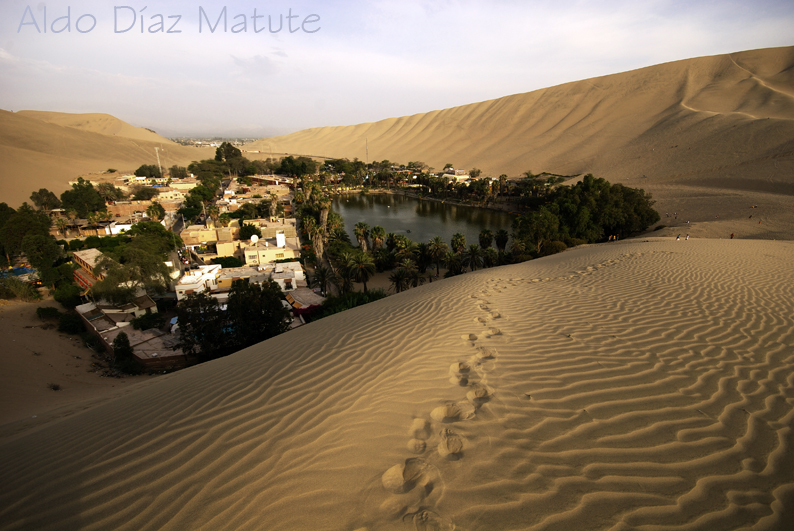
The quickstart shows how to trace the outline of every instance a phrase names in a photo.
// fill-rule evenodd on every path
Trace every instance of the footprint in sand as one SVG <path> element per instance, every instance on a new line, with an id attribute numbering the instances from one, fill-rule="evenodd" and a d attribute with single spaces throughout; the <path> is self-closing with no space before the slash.
<path id="1" fill-rule="evenodd" d="M 490 313 L 491 320 L 492 319 L 497 319 L 501 318 L 501 314 L 499 312 L 495 311 L 494 311 Z"/>
<path id="2" fill-rule="evenodd" d="M 449 402 L 444 405 L 433 409 L 430 414 L 431 418 L 439 422 L 450 423 L 469 419 L 473 417 L 475 412 L 474 408 L 466 402 L 462 403 Z"/>
<path id="3" fill-rule="evenodd" d="M 475 320 L 475 321 L 480 323 L 483 324 L 487 323 L 487 319 L 486 319 L 482 317 L 477 317 Z"/>
<path id="4" fill-rule="evenodd" d="M 475 334 L 462 334 L 461 339 L 465 341 L 472 342 L 476 341 L 479 337 Z"/>
<path id="5" fill-rule="evenodd" d="M 451 365 L 449 370 L 450 378 L 450 382 L 462 386 L 468 386 L 471 369 L 471 364 L 464 362 L 456 362 Z"/>
<path id="6" fill-rule="evenodd" d="M 457 528 L 452 522 L 444 518 L 432 511 L 423 509 L 412 513 L 406 514 L 403 518 L 404 523 L 410 521 L 413 525 L 415 531 L 452 531 Z"/>
<path id="7" fill-rule="evenodd" d="M 485 336 L 487 338 L 489 338 L 493 336 L 501 335 L 501 333 L 500 329 L 491 326 Z"/>
<path id="8" fill-rule="evenodd" d="M 407 444 L 407 449 L 413 453 L 420 454 L 426 450 L 427 445 L 426 440 L 431 436 L 430 427 L 430 423 L 424 419 L 420 418 L 413 419 L 413 421 L 408 431 L 409 438 L 411 437 Z"/>
<path id="9" fill-rule="evenodd" d="M 486 360 L 495 359 L 497 356 L 497 351 L 490 347 L 486 347 L 478 347 L 478 351 L 475 355 L 477 359 L 482 360 Z"/>
<path id="10" fill-rule="evenodd" d="M 472 385 L 471 390 L 466 394 L 467 398 L 475 408 L 479 408 L 493 397 L 494 391 L 492 388 L 484 384 L 479 383 Z"/>
<path id="11" fill-rule="evenodd" d="M 438 447 L 438 452 L 441 457 L 451 460 L 456 460 L 462 458 L 464 444 L 463 443 L 463 438 L 451 429 L 445 428 L 439 433 L 440 439 Z"/>
<path id="12" fill-rule="evenodd" d="M 382 476 L 381 480 L 384 488 L 388 491 L 397 494 L 407 493 L 417 487 L 421 487 L 427 494 L 433 489 L 433 481 L 438 475 L 437 470 L 423 459 L 419 458 L 408 458 L 402 463 L 389 468 Z"/>

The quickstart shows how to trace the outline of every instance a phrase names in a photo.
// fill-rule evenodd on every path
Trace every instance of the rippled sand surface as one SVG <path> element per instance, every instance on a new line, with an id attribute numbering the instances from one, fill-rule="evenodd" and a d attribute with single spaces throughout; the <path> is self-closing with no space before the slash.
<path id="1" fill-rule="evenodd" d="M 225 359 L 176 373 L 120 398 L 0 444 L 0 529 L 85 529 L 540 530 L 783 529 L 794 520 L 794 267 L 794 246 L 789 242 L 649 239 L 585 247 L 529 263 L 478 272 L 424 286 L 295 330 Z"/>

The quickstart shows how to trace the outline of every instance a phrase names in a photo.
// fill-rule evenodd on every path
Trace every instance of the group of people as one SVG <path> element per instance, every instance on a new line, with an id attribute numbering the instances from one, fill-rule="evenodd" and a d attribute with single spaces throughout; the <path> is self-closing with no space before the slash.
<path id="1" fill-rule="evenodd" d="M 676 238 L 677 241 L 681 239 L 680 238 L 681 234 L 678 234 Z M 686 234 L 685 240 L 688 240 L 689 238 L 689 234 Z"/>

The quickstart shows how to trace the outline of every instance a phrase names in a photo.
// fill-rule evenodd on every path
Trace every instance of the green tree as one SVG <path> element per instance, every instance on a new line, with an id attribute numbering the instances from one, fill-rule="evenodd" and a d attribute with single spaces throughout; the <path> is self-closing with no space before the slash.
<path id="1" fill-rule="evenodd" d="M 504 254 L 509 238 L 509 233 L 504 229 L 499 229 L 495 235 L 495 243 L 499 252 Z"/>
<path id="2" fill-rule="evenodd" d="M 33 234 L 27 234 L 22 241 L 22 249 L 31 265 L 39 272 L 39 276 L 43 283 L 48 284 L 54 287 L 55 283 L 60 279 L 60 274 L 54 267 L 55 262 L 62 256 L 62 249 L 51 235 Z"/>
<path id="3" fill-rule="evenodd" d="M 368 250 L 368 246 L 369 228 L 368 224 L 362 221 L 355 224 L 354 233 L 357 240 L 362 251 L 366 252 Z"/>
<path id="4" fill-rule="evenodd" d="M 165 210 L 163 206 L 156 202 L 154 202 L 146 208 L 146 212 L 147 216 L 152 219 L 158 220 L 162 220 L 165 216 Z"/>
<path id="5" fill-rule="evenodd" d="M 559 226 L 559 218 L 556 216 L 545 207 L 541 207 L 539 210 L 531 212 L 516 219 L 513 224 L 513 229 L 518 239 L 525 238 L 534 244 L 539 254 L 544 243 L 557 237 Z"/>
<path id="6" fill-rule="evenodd" d="M 64 209 L 74 209 L 78 218 L 86 218 L 89 212 L 95 212 L 105 208 L 105 201 L 93 186 L 91 182 L 85 180 L 80 176 L 77 182 L 72 185 L 72 189 L 64 191 L 60 197 L 62 205 Z"/>
<path id="7" fill-rule="evenodd" d="M 399 293 L 408 289 L 411 280 L 409 271 L 402 267 L 398 267 L 390 274 L 389 279 L 391 286 L 395 293 Z"/>
<path id="8" fill-rule="evenodd" d="M 119 332 L 117 336 L 113 339 L 112 347 L 114 358 L 114 366 L 119 370 L 128 374 L 138 374 L 142 372 L 140 364 L 136 360 L 134 354 L 134 350 L 130 343 L 128 336 L 125 332 Z"/>
<path id="9" fill-rule="evenodd" d="M 107 202 L 114 201 L 118 201 L 124 199 L 126 196 L 124 192 L 120 189 L 115 186 L 111 183 L 107 182 L 101 182 L 97 184 L 96 189 L 97 193 Z"/>
<path id="10" fill-rule="evenodd" d="M 381 249 L 385 241 L 386 234 L 385 230 L 382 226 L 376 225 L 371 230 L 370 234 L 372 245 L 372 249 L 374 253 Z"/>
<path id="11" fill-rule="evenodd" d="M 282 293 L 278 285 L 271 280 L 258 284 L 250 283 L 244 280 L 233 282 L 227 305 L 227 319 L 232 332 L 230 340 L 234 350 L 239 350 L 255 344 L 282 333 L 288 329 L 292 319 L 290 313 L 282 304 Z"/>
<path id="12" fill-rule="evenodd" d="M 195 356 L 204 361 L 230 354 L 226 319 L 217 299 L 204 292 L 192 294 L 179 302 L 176 309 L 179 332 L 181 342 L 180 347 L 185 354 Z"/>
<path id="13" fill-rule="evenodd" d="M 240 231 L 239 240 L 250 240 L 251 236 L 255 235 L 260 238 L 262 237 L 261 231 L 256 225 L 252 224 L 245 223 L 240 227 Z"/>
<path id="14" fill-rule="evenodd" d="M 133 188 L 133 194 L 132 199 L 138 201 L 147 201 L 153 198 L 158 196 L 160 192 L 157 188 L 145 186 L 137 186 Z"/>
<path id="15" fill-rule="evenodd" d="M 44 212 L 35 210 L 26 203 L 24 203 L 12 214 L 8 215 L 5 222 L 0 229 L 0 241 L 10 263 L 10 256 L 14 256 L 18 254 L 22 251 L 22 243 L 26 236 L 31 235 L 40 235 L 45 237 L 49 235 L 49 229 L 51 224 L 51 220 Z"/>
<path id="16" fill-rule="evenodd" d="M 188 173 L 187 168 L 175 165 L 173 165 L 169 170 L 169 174 L 172 179 L 185 179 L 188 177 Z"/>
<path id="17" fill-rule="evenodd" d="M 30 197 L 35 206 L 44 210 L 52 210 L 61 207 L 61 202 L 54 193 L 45 188 L 42 188 L 37 191 L 33 192 Z"/>
<path id="18" fill-rule="evenodd" d="M 451 246 L 452 251 L 458 254 L 462 253 L 466 246 L 466 240 L 465 236 L 461 233 L 455 233 L 452 237 L 451 242 Z"/>
<path id="19" fill-rule="evenodd" d="M 477 179 L 481 174 L 481 170 L 475 167 L 470 170 L 469 171 L 469 176 L 473 179 Z"/>
<path id="20" fill-rule="evenodd" d="M 163 261 L 163 257 L 129 245 L 121 251 L 121 260 L 117 262 L 106 255 L 99 260 L 97 267 L 105 274 L 105 279 L 94 284 L 91 290 L 96 299 L 103 299 L 116 304 L 123 304 L 131 302 L 139 290 L 143 289 L 149 292 L 164 293 L 170 282 L 170 271 Z"/>
<path id="21" fill-rule="evenodd" d="M 465 267 L 469 267 L 471 271 L 475 271 L 482 266 L 483 258 L 483 250 L 478 244 L 472 244 L 461 254 L 462 264 Z"/>
<path id="22" fill-rule="evenodd" d="M 228 142 L 224 142 L 216 149 L 215 158 L 216 161 L 227 162 L 233 159 L 242 157 L 242 152 L 237 148 Z"/>
<path id="23" fill-rule="evenodd" d="M 494 237 L 492 231 L 488 229 L 482 229 L 479 235 L 479 243 L 481 248 L 484 249 L 488 248 L 491 246 Z"/>
<path id="24" fill-rule="evenodd" d="M 440 265 L 449 250 L 449 248 L 439 235 L 430 240 L 428 249 L 430 257 L 436 265 L 437 269 L 437 276 L 440 275 Z"/>
<path id="25" fill-rule="evenodd" d="M 348 268 L 352 271 L 352 276 L 355 281 L 363 284 L 363 291 L 367 293 L 367 283 L 376 272 L 376 268 L 372 256 L 362 251 L 354 254 L 348 264 Z"/>
<path id="26" fill-rule="evenodd" d="M 142 165 L 137 169 L 135 170 L 134 175 L 139 177 L 154 178 L 161 178 L 162 176 L 160 169 L 157 165 Z"/>
<path id="27" fill-rule="evenodd" d="M 326 296 L 328 288 L 331 284 L 335 283 L 335 275 L 332 269 L 321 265 L 316 267 L 313 275 L 311 275 L 311 286 L 319 288 L 323 296 Z"/>

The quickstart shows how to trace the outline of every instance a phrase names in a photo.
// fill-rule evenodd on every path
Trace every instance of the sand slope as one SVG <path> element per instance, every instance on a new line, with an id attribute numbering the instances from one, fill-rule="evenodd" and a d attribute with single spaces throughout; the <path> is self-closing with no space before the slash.
<path id="1" fill-rule="evenodd" d="M 781 529 L 794 520 L 794 302 L 794 244 L 782 242 L 653 239 L 584 247 L 532 262 L 474 273 L 427 285 L 298 329 L 226 358 L 158 379 L 126 396 L 22 436 L 0 441 L 0 529 L 303 529 L 324 530 L 459 529 L 474 530 Z"/>
<path id="2" fill-rule="evenodd" d="M 200 149 L 178 145 L 145 130 L 133 131 L 139 129 L 106 115 L 96 115 L 101 119 L 93 120 L 85 117 L 94 115 L 66 115 L 61 113 L 33 113 L 29 111 L 16 113 L 0 110 L 0 156 L 3 160 L 0 170 L 0 200 L 14 207 L 29 199 L 30 193 L 43 186 L 59 194 L 68 188 L 68 181 L 85 174 L 103 171 L 109 168 L 131 172 L 142 164 L 157 164 L 155 147 L 160 148 L 161 163 L 165 168 L 175 164 L 186 165 L 192 161 L 214 156 L 210 149 Z M 47 121 L 33 117 L 43 115 Z M 110 132 L 118 127 L 117 134 Z"/>
<path id="3" fill-rule="evenodd" d="M 480 167 L 484 175 L 517 177 L 526 170 L 554 172 L 567 175 L 587 173 L 648 190 L 658 199 L 660 210 L 681 210 L 675 199 L 682 195 L 719 190 L 723 200 L 747 192 L 787 196 L 794 206 L 794 46 L 683 60 L 613 75 L 594 78 L 464 106 L 352 126 L 316 128 L 254 142 L 245 148 L 365 160 L 365 144 L 369 145 L 369 160 L 424 161 L 439 170 L 447 162 L 464 169 Z M 701 188 L 680 194 L 682 186 Z"/>
<path id="4" fill-rule="evenodd" d="M 20 115 L 40 120 L 49 123 L 110 136 L 118 136 L 126 138 L 156 142 L 166 145 L 176 145 L 175 143 L 150 130 L 140 127 L 136 127 L 111 115 L 102 113 L 66 113 L 42 111 L 25 110 L 16 112 Z"/>
<path id="5" fill-rule="evenodd" d="M 389 159 L 404 163 L 420 159 L 439 169 L 448 161 L 460 168 L 480 167 L 486 174 L 516 176 L 527 169 L 572 174 L 590 171 L 617 179 L 647 174 L 655 179 L 680 176 L 784 156 L 790 161 L 794 150 L 794 46 L 683 60 L 613 75 L 594 78 L 464 106 L 352 126 L 315 128 L 251 143 L 248 148 L 365 159 L 365 141 L 369 141 L 369 160 Z M 794 178 L 789 174 L 776 177 L 789 183 L 794 194 Z"/>

